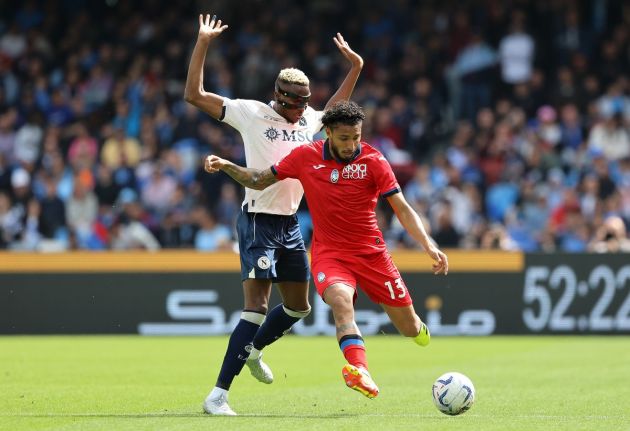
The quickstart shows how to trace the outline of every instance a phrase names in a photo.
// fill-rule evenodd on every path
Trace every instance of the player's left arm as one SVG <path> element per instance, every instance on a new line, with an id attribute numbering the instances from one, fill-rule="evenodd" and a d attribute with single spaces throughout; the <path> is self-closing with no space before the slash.
<path id="1" fill-rule="evenodd" d="M 403 226 L 412 237 L 421 244 L 434 261 L 433 268 L 434 274 L 448 274 L 448 260 L 446 254 L 439 250 L 425 229 L 422 221 L 417 213 L 409 204 L 404 197 L 402 193 L 396 193 L 387 197 L 389 203 Z"/>
<path id="2" fill-rule="evenodd" d="M 270 168 L 263 170 L 242 167 L 231 162 L 214 155 L 206 156 L 204 167 L 205 171 L 209 173 L 215 173 L 219 171 L 223 171 L 235 180 L 245 187 L 257 190 L 262 190 L 277 182 L 278 180 Z"/>
<path id="3" fill-rule="evenodd" d="M 336 102 L 349 99 L 353 91 L 363 66 L 364 62 L 361 56 L 352 50 L 347 42 L 339 32 L 333 39 L 334 42 L 341 53 L 351 64 L 351 68 L 340 86 L 326 104 L 325 109 L 329 108 Z"/>

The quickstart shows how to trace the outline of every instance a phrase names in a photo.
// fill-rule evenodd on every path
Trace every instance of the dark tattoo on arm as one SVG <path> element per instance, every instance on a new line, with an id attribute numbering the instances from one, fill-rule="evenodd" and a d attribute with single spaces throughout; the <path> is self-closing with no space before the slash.
<path id="1" fill-rule="evenodd" d="M 257 190 L 262 190 L 275 183 L 278 181 L 270 168 L 268 169 L 262 170 L 246 168 L 233 164 L 229 164 L 222 167 L 222 170 L 231 177 L 245 187 Z"/>

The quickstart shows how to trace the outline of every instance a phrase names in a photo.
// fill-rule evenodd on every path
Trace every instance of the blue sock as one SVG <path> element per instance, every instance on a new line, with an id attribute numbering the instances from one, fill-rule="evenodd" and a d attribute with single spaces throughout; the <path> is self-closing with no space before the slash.
<path id="1" fill-rule="evenodd" d="M 244 310 L 241 315 L 241 318 L 230 337 L 227 349 L 217 381 L 216 386 L 223 389 L 229 389 L 235 376 L 238 375 L 244 366 L 249 354 L 245 349 L 252 341 L 261 324 L 265 318 L 264 314 L 256 312 Z"/>
<path id="2" fill-rule="evenodd" d="M 253 340 L 253 347 L 260 350 L 274 342 L 281 337 L 297 322 L 302 318 L 307 316 L 310 312 L 310 309 L 305 311 L 296 311 L 289 309 L 281 303 L 269 312 L 266 319 L 256 334 Z"/>

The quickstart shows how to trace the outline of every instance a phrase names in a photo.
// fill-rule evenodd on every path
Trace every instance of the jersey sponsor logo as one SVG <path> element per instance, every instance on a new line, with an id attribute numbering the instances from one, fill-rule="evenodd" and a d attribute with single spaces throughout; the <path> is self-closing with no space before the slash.
<path id="1" fill-rule="evenodd" d="M 339 178 L 339 172 L 337 169 L 333 169 L 330 176 L 330 181 L 333 183 L 337 183 L 337 182 Z"/>
<path id="2" fill-rule="evenodd" d="M 321 164 L 317 165 L 313 165 L 313 168 L 316 170 L 318 170 L 325 167 L 327 165 Z"/>
<path id="3" fill-rule="evenodd" d="M 326 278 L 326 276 L 323 272 L 319 272 L 317 276 L 317 278 L 318 282 L 322 283 Z"/>
<path id="4" fill-rule="evenodd" d="M 266 138 L 272 142 L 276 140 L 280 135 L 278 131 L 278 130 L 273 127 L 269 127 L 269 128 L 265 130 L 264 134 Z"/>
<path id="5" fill-rule="evenodd" d="M 294 130 L 290 131 L 282 129 L 282 140 L 290 142 L 312 142 L 313 136 L 311 132 L 300 130 Z"/>
<path id="6" fill-rule="evenodd" d="M 268 127 L 264 132 L 264 137 L 268 140 L 272 142 L 278 139 L 285 142 L 302 142 L 304 143 L 313 141 L 313 135 L 310 131 L 300 130 L 287 130 L 283 129 L 279 130 L 274 127 Z"/>
<path id="7" fill-rule="evenodd" d="M 364 164 L 350 164 L 345 166 L 342 172 L 342 179 L 364 179 L 367 174 L 367 165 L 363 163 Z"/>
<path id="8" fill-rule="evenodd" d="M 268 257 L 264 256 L 263 256 L 258 259 L 257 264 L 259 268 L 264 270 L 269 269 L 270 265 L 270 261 Z"/>
<path id="9" fill-rule="evenodd" d="M 307 124 L 307 120 L 303 117 L 302 116 L 299 120 L 299 125 L 302 126 L 306 126 Z"/>

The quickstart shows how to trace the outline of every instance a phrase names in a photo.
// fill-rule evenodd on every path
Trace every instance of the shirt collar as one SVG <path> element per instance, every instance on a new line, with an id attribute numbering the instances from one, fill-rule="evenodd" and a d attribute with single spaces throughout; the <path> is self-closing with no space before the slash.
<path id="1" fill-rule="evenodd" d="M 340 163 L 345 164 L 347 164 L 353 161 L 360 156 L 361 152 L 361 143 L 359 143 L 350 161 L 348 162 L 343 162 L 337 159 L 332 153 L 330 149 L 329 139 L 326 139 L 323 146 L 323 160 L 335 160 Z"/>

